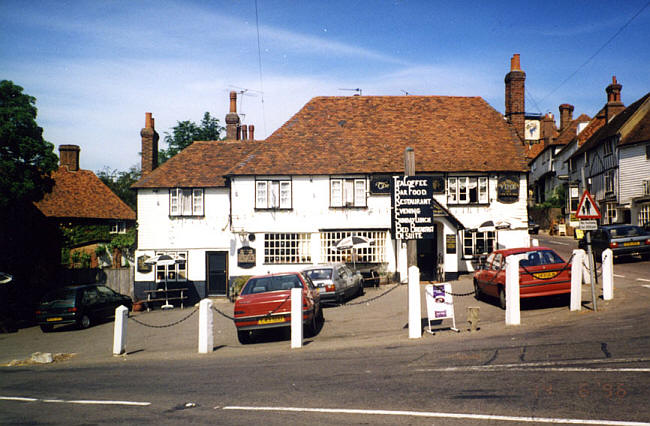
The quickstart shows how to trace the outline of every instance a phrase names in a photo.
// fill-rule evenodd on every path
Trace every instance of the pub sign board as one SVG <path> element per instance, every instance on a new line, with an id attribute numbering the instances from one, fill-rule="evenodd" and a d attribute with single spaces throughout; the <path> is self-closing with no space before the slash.
<path id="1" fill-rule="evenodd" d="M 389 195 L 391 192 L 391 176 L 385 175 L 378 175 L 370 177 L 370 193 L 374 195 Z"/>
<path id="2" fill-rule="evenodd" d="M 433 190 L 433 177 L 427 176 L 393 176 L 393 189 L 391 198 L 392 214 L 392 232 L 396 240 L 407 240 L 430 239 L 435 238 Z"/>
<path id="3" fill-rule="evenodd" d="M 237 262 L 239 267 L 246 269 L 253 268 L 256 264 L 256 250 L 251 247 L 246 246 L 244 247 L 240 247 L 237 251 Z"/>
<path id="4" fill-rule="evenodd" d="M 497 201 L 504 203 L 513 203 L 519 201 L 519 176 L 515 174 L 510 175 L 505 175 L 499 176 L 497 186 Z"/>

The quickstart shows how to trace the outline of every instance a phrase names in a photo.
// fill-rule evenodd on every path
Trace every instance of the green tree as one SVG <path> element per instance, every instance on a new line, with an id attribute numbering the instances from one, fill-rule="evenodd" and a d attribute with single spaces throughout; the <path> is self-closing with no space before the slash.
<path id="1" fill-rule="evenodd" d="M 37 109 L 35 105 L 35 98 L 23 93 L 23 88 L 14 84 L 10 81 L 2 80 L 0 84 L 0 208 L 4 209 L 11 204 L 38 201 L 43 197 L 45 193 L 50 192 L 54 182 L 49 175 L 57 168 L 58 160 L 53 145 L 42 138 L 43 129 L 36 124 Z"/>
<path id="2" fill-rule="evenodd" d="M 136 197 L 136 192 L 130 189 L 131 186 L 141 178 L 141 170 L 136 166 L 132 166 L 128 171 L 122 172 L 105 167 L 102 171 L 97 172 L 97 176 L 123 201 L 133 209 L 136 210 L 137 206 Z"/>
<path id="3" fill-rule="evenodd" d="M 198 140 L 222 140 L 222 134 L 225 129 L 219 124 L 219 120 L 206 111 L 199 125 L 189 120 L 182 121 L 178 121 L 176 126 L 173 127 L 171 133 L 165 132 L 164 142 L 167 144 L 168 148 L 159 150 L 159 164 L 163 163 L 194 142 Z"/>

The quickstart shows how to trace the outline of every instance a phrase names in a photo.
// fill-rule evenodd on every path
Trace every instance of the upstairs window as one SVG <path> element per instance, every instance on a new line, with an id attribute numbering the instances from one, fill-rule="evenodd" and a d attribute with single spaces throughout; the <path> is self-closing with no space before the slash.
<path id="1" fill-rule="evenodd" d="M 330 207 L 366 207 L 366 180 L 362 178 L 352 179 L 330 179 Z"/>
<path id="2" fill-rule="evenodd" d="M 604 176 L 604 184 L 605 192 L 608 193 L 613 193 L 614 191 L 615 170 L 611 170 L 606 172 L 603 176 Z"/>
<path id="3" fill-rule="evenodd" d="M 174 188 L 170 190 L 170 216 L 204 216 L 204 193 L 203 189 L 197 188 Z"/>
<path id="4" fill-rule="evenodd" d="M 604 154 L 605 156 L 610 155 L 613 153 L 612 141 L 606 141 L 604 144 Z"/>
<path id="5" fill-rule="evenodd" d="M 448 204 L 488 203 L 488 180 L 487 176 L 481 176 L 477 177 L 449 177 L 447 181 L 448 185 L 447 191 L 448 197 Z"/>
<path id="6" fill-rule="evenodd" d="M 258 209 L 291 209 L 292 205 L 292 186 L 290 180 L 256 180 L 256 202 L 255 207 Z"/>

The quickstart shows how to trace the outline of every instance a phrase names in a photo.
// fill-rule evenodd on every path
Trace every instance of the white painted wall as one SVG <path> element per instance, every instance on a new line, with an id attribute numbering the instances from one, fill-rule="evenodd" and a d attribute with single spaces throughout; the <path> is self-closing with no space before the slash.
<path id="1" fill-rule="evenodd" d="M 646 144 L 637 144 L 635 145 L 619 147 L 619 182 L 620 188 L 619 204 L 630 204 L 633 198 L 643 196 L 643 180 L 650 180 L 650 159 L 646 159 Z"/>

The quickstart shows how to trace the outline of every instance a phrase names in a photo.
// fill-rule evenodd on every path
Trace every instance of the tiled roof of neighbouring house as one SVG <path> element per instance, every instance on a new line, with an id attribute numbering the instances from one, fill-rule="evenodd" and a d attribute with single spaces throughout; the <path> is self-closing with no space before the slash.
<path id="1" fill-rule="evenodd" d="M 318 97 L 311 100 L 287 122 L 264 141 L 259 141 L 255 150 L 250 152 L 229 172 L 234 175 L 288 175 L 378 173 L 401 173 L 404 169 L 404 151 L 409 146 L 415 150 L 416 172 L 473 172 L 527 171 L 525 151 L 514 131 L 500 113 L 479 97 L 413 96 L 352 96 L 348 97 Z"/>
<path id="2" fill-rule="evenodd" d="M 104 184 L 92 171 L 86 170 L 69 171 L 66 166 L 61 166 L 57 171 L 53 172 L 52 177 L 55 182 L 52 192 L 48 194 L 40 201 L 34 204 L 46 217 L 69 218 L 136 220 L 136 213 Z"/>

